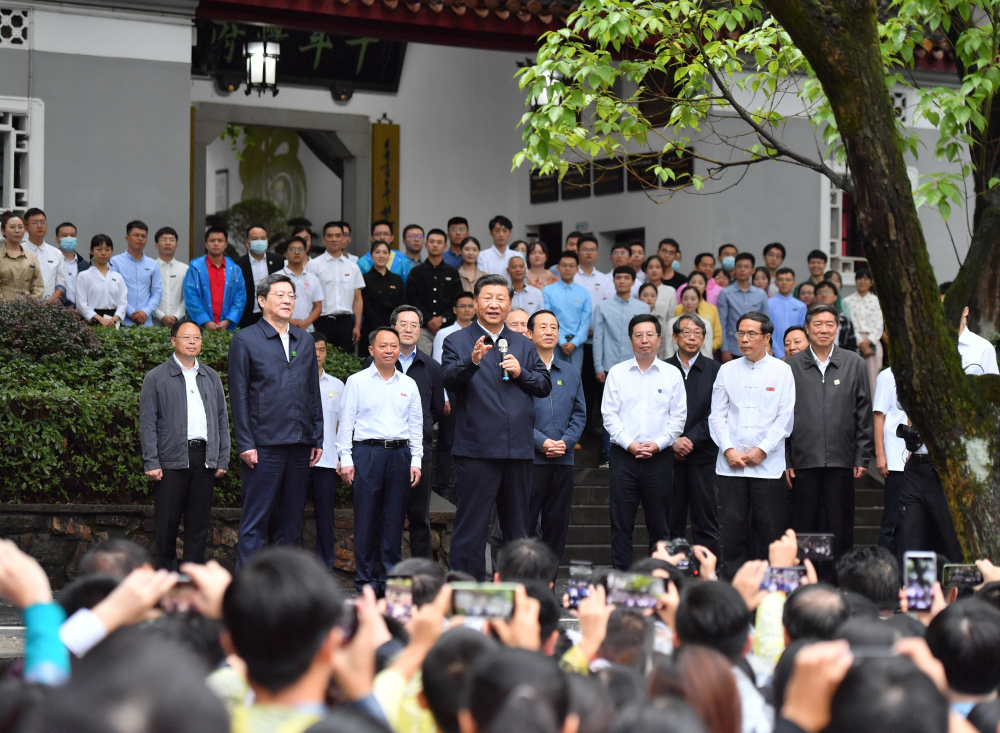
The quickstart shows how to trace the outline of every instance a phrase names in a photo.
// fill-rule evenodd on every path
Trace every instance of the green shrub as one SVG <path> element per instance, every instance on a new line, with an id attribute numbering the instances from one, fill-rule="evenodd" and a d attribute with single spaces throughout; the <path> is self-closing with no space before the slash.
<path id="1" fill-rule="evenodd" d="M 0 502 L 63 502 L 132 503 L 149 501 L 150 483 L 143 472 L 137 423 L 139 391 L 146 372 L 168 359 L 172 351 L 166 328 L 95 329 L 86 326 L 80 349 L 71 353 L 65 349 L 38 354 L 38 348 L 16 348 L 22 341 L 0 337 L 0 425 L 4 425 L 4 438 L 0 445 Z M 218 371 L 228 392 L 227 367 L 230 332 L 205 331 L 200 360 Z M 233 442 L 229 473 L 216 483 L 216 505 L 239 504 L 239 459 Z M 361 361 L 331 347 L 324 370 L 343 380 L 361 368 Z M 0 303 L 0 324 L 12 317 L 18 303 Z M 21 329 L 26 334 L 41 332 L 45 329 L 36 322 Z M 40 333 L 34 339 L 51 343 L 48 334 Z M 45 312 L 46 318 L 61 318 Z"/>
<path id="2" fill-rule="evenodd" d="M 36 359 L 52 356 L 63 356 L 76 359 L 89 355 L 97 350 L 99 343 L 96 335 L 77 312 L 58 305 L 50 305 L 34 299 L 20 298 L 0 304 L 0 348 L 10 349 Z"/>

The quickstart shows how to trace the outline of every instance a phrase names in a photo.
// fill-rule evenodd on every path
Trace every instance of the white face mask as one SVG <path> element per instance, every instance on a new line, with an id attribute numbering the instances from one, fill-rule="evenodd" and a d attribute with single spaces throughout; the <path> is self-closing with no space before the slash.
<path id="1" fill-rule="evenodd" d="M 254 240 L 250 241 L 249 247 L 251 252 L 258 255 L 263 254 L 267 249 L 268 243 L 266 239 L 264 240 Z"/>

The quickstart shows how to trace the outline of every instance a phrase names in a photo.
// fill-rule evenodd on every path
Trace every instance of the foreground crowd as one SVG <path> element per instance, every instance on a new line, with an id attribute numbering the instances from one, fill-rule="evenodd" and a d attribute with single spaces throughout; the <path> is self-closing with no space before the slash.
<path id="1" fill-rule="evenodd" d="M 559 562 L 544 544 L 531 539 L 508 543 L 501 551 L 493 584 L 471 585 L 471 592 L 507 601 L 471 605 L 469 576 L 414 557 L 395 566 L 393 580 L 405 592 L 377 602 L 370 587 L 346 603 L 323 564 L 302 550 L 275 547 L 263 551 L 233 576 L 216 564 L 184 564 L 181 572 L 154 571 L 142 548 L 119 539 L 96 547 L 80 560 L 81 574 L 54 600 L 43 569 L 9 541 L 0 541 L 0 594 L 22 608 L 26 627 L 24 662 L 0 686 L 0 730 L 15 733 L 74 731 L 186 733 L 193 731 L 403 733 L 769 733 L 997 732 L 1000 721 L 1000 571 L 987 561 L 977 563 L 987 583 L 976 589 L 944 589 L 936 582 L 929 610 L 910 614 L 895 558 L 883 548 L 856 548 L 836 562 L 837 587 L 816 582 L 816 570 L 807 558 L 801 584 L 791 592 L 764 589 L 768 568 L 797 566 L 798 542 L 792 531 L 768 547 L 769 560 L 751 561 L 739 569 L 731 584 L 715 578 L 715 555 L 699 546 L 690 558 L 664 547 L 632 566 L 632 591 L 622 596 L 612 573 L 591 578 L 578 604 L 579 631 L 566 631 L 551 584 Z M 697 574 L 680 569 L 696 558 Z"/>

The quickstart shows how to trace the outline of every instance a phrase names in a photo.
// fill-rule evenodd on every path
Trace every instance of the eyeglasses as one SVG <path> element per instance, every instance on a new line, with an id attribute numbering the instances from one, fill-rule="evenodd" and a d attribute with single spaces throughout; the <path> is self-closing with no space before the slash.
<path id="1" fill-rule="evenodd" d="M 174 337 L 179 340 L 187 342 L 201 342 L 203 338 L 199 335 L 185 335 L 181 336 Z"/>
<path id="2" fill-rule="evenodd" d="M 304 253 L 306 249 L 299 247 L 295 247 L 297 248 L 289 248 L 285 251 L 288 253 Z"/>
<path id="3" fill-rule="evenodd" d="M 279 293 L 270 293 L 277 298 L 276 299 L 280 301 L 287 300 L 295 301 L 298 297 L 295 293 L 281 292 Z"/>
<path id="4" fill-rule="evenodd" d="M 703 336 L 705 332 L 699 329 L 697 330 L 683 330 L 679 332 L 679 335 L 684 336 Z M 739 335 L 739 332 L 736 333 Z"/>
<path id="5" fill-rule="evenodd" d="M 752 340 L 763 335 L 762 333 L 753 331 L 747 331 L 737 330 L 735 334 L 737 338 L 741 339 L 745 337 Z"/>
<path id="6" fill-rule="evenodd" d="M 408 234 L 406 238 L 412 240 L 424 239 L 424 235 L 422 234 Z"/>

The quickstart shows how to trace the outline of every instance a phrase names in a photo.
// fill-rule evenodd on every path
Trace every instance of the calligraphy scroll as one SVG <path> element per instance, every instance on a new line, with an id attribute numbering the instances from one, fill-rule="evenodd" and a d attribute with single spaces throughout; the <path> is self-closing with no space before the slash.
<path id="1" fill-rule="evenodd" d="M 383 218 L 393 223 L 393 234 L 392 249 L 398 249 L 399 239 L 399 126 L 395 124 L 377 123 L 372 125 L 372 153 L 371 157 L 372 173 L 372 222 Z"/>

